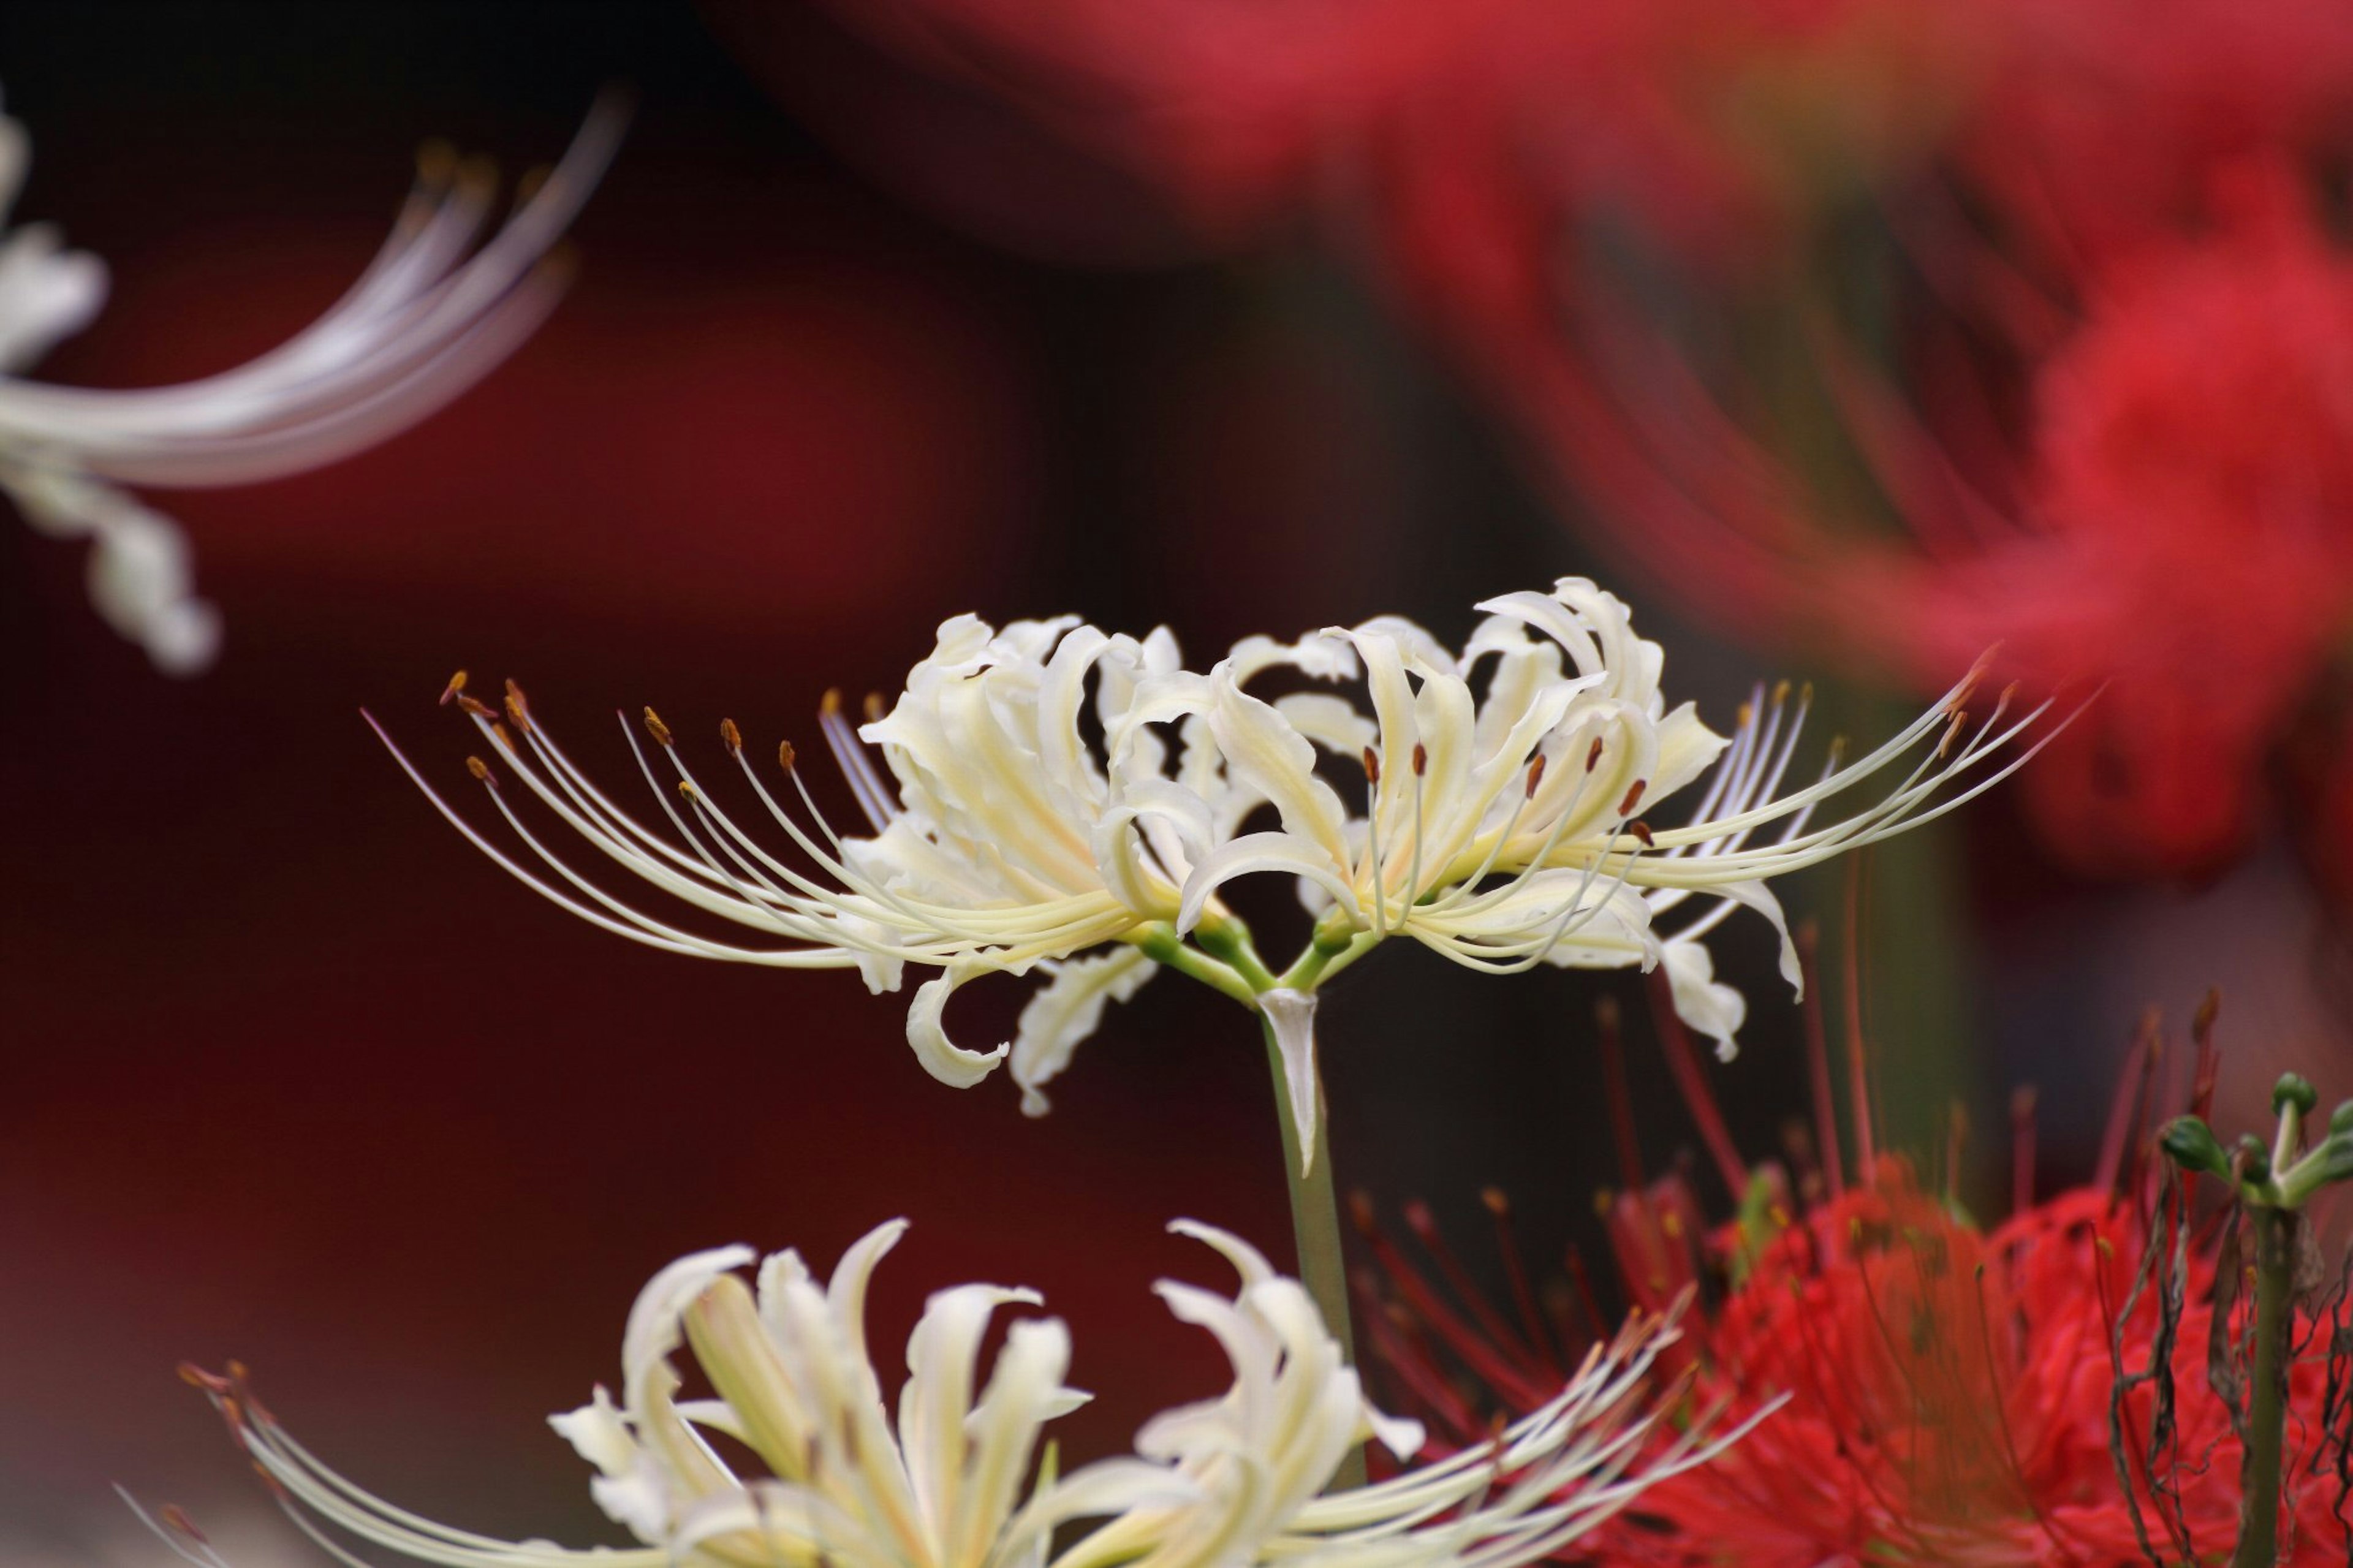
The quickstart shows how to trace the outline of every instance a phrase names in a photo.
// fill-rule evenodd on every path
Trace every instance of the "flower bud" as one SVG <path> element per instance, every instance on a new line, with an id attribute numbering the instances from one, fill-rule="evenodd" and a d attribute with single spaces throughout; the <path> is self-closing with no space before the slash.
<path id="1" fill-rule="evenodd" d="M 2208 1125 L 2197 1116 L 2184 1115 L 2168 1122 L 2158 1138 L 2161 1149 L 2183 1171 L 2206 1173 L 2226 1181 L 2231 1178 L 2230 1161 Z"/>

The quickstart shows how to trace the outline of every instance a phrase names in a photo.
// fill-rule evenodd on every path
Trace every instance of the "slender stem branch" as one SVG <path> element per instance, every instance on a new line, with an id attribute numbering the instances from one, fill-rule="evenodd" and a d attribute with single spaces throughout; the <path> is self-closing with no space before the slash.
<path id="1" fill-rule="evenodd" d="M 1246 979 L 1226 964 L 1183 942 L 1169 926 L 1149 927 L 1127 940 L 1143 951 L 1146 956 L 1208 985 L 1246 1006 L 1254 1006 L 1256 992 Z"/>
<path id="2" fill-rule="evenodd" d="M 2277 1559 L 2276 1530 L 2281 1494 L 2281 1465 L 2283 1453 L 2296 1226 L 2302 1217 L 2294 1210 L 2253 1205 L 2252 1213 L 2256 1228 L 2255 1359 L 2242 1474 L 2242 1521 L 2232 1568 L 2273 1568 Z"/>
<path id="3" fill-rule="evenodd" d="M 1356 1363 L 1341 1226 L 1329 1136 L 1330 1118 L 1323 1112 L 1320 1074 L 1314 1089 L 1319 1101 L 1314 1157 L 1308 1175 L 1302 1177 L 1297 1119 L 1293 1113 L 1284 1064 L 1271 1025 L 1261 1016 L 1275 1096 L 1298 1258 L 1298 1276 L 1318 1308 L 1349 1365 Z M 1333 1479 L 1331 1489 L 1339 1490 L 1365 1484 L 1366 1475 L 1362 1449 L 1353 1449 Z"/>

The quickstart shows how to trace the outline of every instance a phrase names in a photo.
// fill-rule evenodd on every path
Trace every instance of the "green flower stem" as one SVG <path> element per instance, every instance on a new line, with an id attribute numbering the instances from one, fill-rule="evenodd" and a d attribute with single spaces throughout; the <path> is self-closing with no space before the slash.
<path id="1" fill-rule="evenodd" d="M 2291 1209 L 2254 1205 L 2251 1212 L 2256 1230 L 2255 1361 L 2242 1481 L 2243 1519 L 2232 1568 L 2273 1568 L 2277 1559 L 2276 1527 L 2281 1497 L 2281 1468 L 2285 1424 L 2286 1362 L 2290 1334 L 2297 1213 Z"/>
<path id="2" fill-rule="evenodd" d="M 1238 917 L 1229 916 L 1206 918 L 1196 930 L 1195 939 L 1200 949 L 1229 967 L 1256 992 L 1275 988 L 1280 983 L 1261 959 L 1253 946 L 1248 927 Z"/>
<path id="3" fill-rule="evenodd" d="M 1279 984 L 1300 991 L 1313 991 L 1321 981 L 1335 974 L 1377 943 L 1372 931 L 1358 932 L 1343 924 L 1319 923 L 1311 941 L 1280 978 Z"/>
<path id="4" fill-rule="evenodd" d="M 1257 992 L 1249 981 L 1232 968 L 1184 942 L 1169 925 L 1148 927 L 1128 939 L 1149 958 L 1200 982 L 1247 1006 L 1254 1008 Z"/>
<path id="5" fill-rule="evenodd" d="M 1330 1150 L 1329 1116 L 1318 1113 L 1315 1152 L 1309 1175 L 1302 1176 L 1297 1120 L 1293 1113 L 1284 1066 L 1271 1024 L 1261 1016 L 1282 1136 L 1283 1165 L 1288 1184 L 1298 1259 L 1298 1277 L 1319 1309 L 1347 1364 L 1356 1365 L 1340 1218 Z M 1366 1475 L 1362 1449 L 1352 1449 L 1333 1479 L 1330 1490 L 1364 1485 Z M 1314 1092 L 1322 1096 L 1320 1079 Z"/>

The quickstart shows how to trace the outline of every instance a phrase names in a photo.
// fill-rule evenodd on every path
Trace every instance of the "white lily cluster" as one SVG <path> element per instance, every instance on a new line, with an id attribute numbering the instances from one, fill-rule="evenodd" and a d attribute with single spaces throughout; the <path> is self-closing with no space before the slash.
<path id="1" fill-rule="evenodd" d="M 568 268 L 549 253 L 603 173 L 625 117 L 608 104 L 592 114 L 563 159 L 487 237 L 497 180 L 483 163 L 433 148 L 421 156 L 419 178 L 384 247 L 354 285 L 320 318 L 280 346 L 234 370 L 178 385 L 121 391 L 62 386 L 26 379 L 22 374 L 50 347 L 88 322 L 105 299 L 107 273 L 97 257 L 66 248 L 50 225 L 7 226 L 29 162 L 29 140 L 19 121 L 0 116 L 0 488 L 31 525 L 52 535 L 90 541 L 89 591 L 103 617 L 169 673 L 190 674 L 210 664 L 221 635 L 216 611 L 194 595 L 191 553 L 179 527 L 121 486 L 216 487 L 270 479 L 323 465 L 397 433 L 463 392 L 531 333 L 560 294 Z"/>
<path id="2" fill-rule="evenodd" d="M 1164 1412 L 1141 1429 L 1134 1454 L 1060 1473 L 1052 1454 L 1038 1462 L 1042 1429 L 1089 1397 L 1065 1385 L 1071 1340 L 1060 1320 L 1029 1317 L 1011 1323 L 984 1385 L 980 1351 L 999 1309 L 1040 1304 L 1032 1291 L 970 1284 L 934 1293 L 912 1336 L 894 1420 L 864 1340 L 864 1300 L 871 1270 L 906 1228 L 892 1221 L 849 1247 L 828 1285 L 788 1251 L 759 1265 L 755 1289 L 736 1274 L 754 1255 L 734 1247 L 687 1257 L 654 1277 L 628 1315 L 621 1402 L 605 1393 L 552 1423 L 600 1473 L 591 1485 L 601 1508 L 643 1543 L 633 1549 L 511 1542 L 436 1524 L 375 1498 L 319 1462 L 252 1399 L 242 1376 L 194 1373 L 304 1529 L 343 1563 L 364 1568 L 350 1542 L 455 1568 L 1511 1568 L 1561 1550 L 1659 1480 L 1704 1463 L 1746 1433 L 1688 1421 L 1680 1388 L 1653 1379 L 1657 1359 L 1678 1337 L 1674 1315 L 1639 1318 L 1588 1358 L 1553 1400 L 1477 1447 L 1372 1484 L 1323 1493 L 1345 1457 L 1370 1436 L 1409 1463 L 1423 1442 L 1419 1426 L 1376 1413 L 1303 1289 L 1236 1237 L 1183 1220 L 1170 1227 L 1214 1247 L 1241 1277 L 1233 1297 L 1166 1280 L 1155 1288 L 1176 1317 L 1212 1333 L 1231 1362 L 1234 1381 L 1222 1397 Z M 674 1355 L 687 1345 L 717 1397 L 682 1400 Z M 705 1437 L 715 1432 L 756 1457 L 767 1474 L 742 1475 Z M 1056 1548 L 1057 1531 L 1079 1521 L 1101 1521 Z"/>
<path id="3" fill-rule="evenodd" d="M 1974 677 L 1870 754 L 1786 788 L 1807 706 L 1782 690 L 1746 705 L 1729 741 L 1661 694 L 1662 648 L 1632 633 L 1627 606 L 1587 580 L 1565 577 L 1551 591 L 1498 596 L 1459 655 L 1412 623 L 1390 616 L 1286 643 L 1250 637 L 1204 673 L 1184 668 L 1170 633 L 1113 637 L 1070 617 L 993 626 L 969 615 L 947 622 L 897 702 L 855 729 L 830 695 L 819 722 L 871 832 L 846 836 L 821 814 L 786 744 L 784 798 L 767 785 L 731 720 L 723 742 L 794 856 L 773 854 L 720 807 L 650 710 L 646 725 L 677 779 L 664 789 L 632 726 L 623 726 L 672 833 L 648 828 L 621 810 L 561 749 L 511 682 L 502 716 L 453 681 L 450 691 L 531 795 L 616 865 L 686 906 L 767 940 L 724 942 L 623 900 L 550 850 L 481 757 L 469 765 L 543 871 L 493 845 L 400 763 L 468 838 L 541 894 L 604 929 L 667 952 L 786 968 L 857 967 L 873 990 L 896 990 L 909 963 L 939 971 L 914 994 L 908 1040 L 935 1077 L 969 1086 L 1008 1060 L 1031 1112 L 1105 1010 L 1169 965 L 1260 1011 L 1282 1051 L 1303 1149 L 1313 1149 L 1314 989 L 1385 940 L 1401 935 L 1482 972 L 1664 965 L 1679 1014 L 1728 1054 L 1746 1011 L 1738 991 L 1716 981 L 1704 937 L 1736 908 L 1755 910 L 1782 932 L 1782 973 L 1799 983 L 1780 907 L 1765 882 L 1943 814 L 2025 760 L 2010 747 L 2048 708 L 2012 717 L 2008 693 L 1973 730 L 1964 710 Z M 1281 972 L 1262 961 L 1223 894 L 1237 879 L 1265 872 L 1293 879 L 1314 920 L 1302 951 Z M 950 994 L 978 973 L 1045 973 L 1011 1039 L 987 1052 L 956 1046 L 942 1022 Z M 1819 806 L 1887 773 L 1894 784 L 1828 826 L 1811 826 Z M 1653 828 L 1646 813 L 1706 778 L 1686 825 Z"/>

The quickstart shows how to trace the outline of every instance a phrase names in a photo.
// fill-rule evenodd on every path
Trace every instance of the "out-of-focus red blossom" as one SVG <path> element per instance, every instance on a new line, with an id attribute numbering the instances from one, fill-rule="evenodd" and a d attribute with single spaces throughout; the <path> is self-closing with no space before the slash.
<path id="1" fill-rule="evenodd" d="M 2017 64 L 1970 125 L 1958 154 L 1971 179 L 1997 195 L 2009 221 L 2032 230 L 2042 243 L 2085 253 L 2129 247 L 2197 215 L 2211 173 L 2232 161 L 2289 151 L 2342 151 L 2353 134 L 2353 9 L 2333 0 L 2268 0 L 2252 6 L 2237 0 L 2010 0 Z"/>
<path id="2" fill-rule="evenodd" d="M 2022 524 L 1938 559 L 1873 574 L 1848 624 L 1863 647 L 1901 652 L 1923 681 L 2005 638 L 2005 663 L 2044 686 L 2072 677 L 2107 677 L 2109 689 L 2022 782 L 2049 836 L 2093 866 L 2130 870 L 2209 867 L 2236 850 L 2255 820 L 2266 763 L 2353 633 L 2353 263 L 2304 222 L 2270 220 L 2232 234 L 2143 254 L 2094 303 L 2085 322 L 2041 364 L 2033 381 L 2034 436 L 2023 465 Z"/>
<path id="3" fill-rule="evenodd" d="M 1990 640 L 2007 639 L 2013 673 L 2116 680 L 2090 721 L 2029 777 L 2039 820 L 2062 855 L 2103 872 L 2204 872 L 2237 849 L 2260 815 L 2265 770 L 2327 646 L 2345 638 L 2346 269 L 2310 223 L 2249 223 L 2212 195 L 2245 163 L 2306 184 L 2353 151 L 2353 9 L 2336 0 L 1491 0 L 1436 7 L 1402 0 L 835 0 L 840 14 L 924 70 L 997 96 L 1030 121 L 1128 170 L 1228 244 L 1303 212 L 1324 219 L 1515 422 L 1578 509 L 1692 606 L 1736 633 L 1941 688 Z M 1885 213 L 1914 286 L 1861 349 L 1839 347 L 1825 318 L 1879 262 L 1825 237 L 1869 202 Z M 1790 391 L 1819 380 L 1862 471 L 1826 484 L 1823 447 L 1786 448 Z M 1685 287 L 1595 288 L 1593 258 L 1633 231 L 1662 249 Z M 1757 319 L 1788 322 L 1772 374 L 1755 374 Z M 1858 369 L 1892 346 L 1905 376 L 1901 396 Z M 1664 298 L 1676 351 L 1629 305 Z"/>

